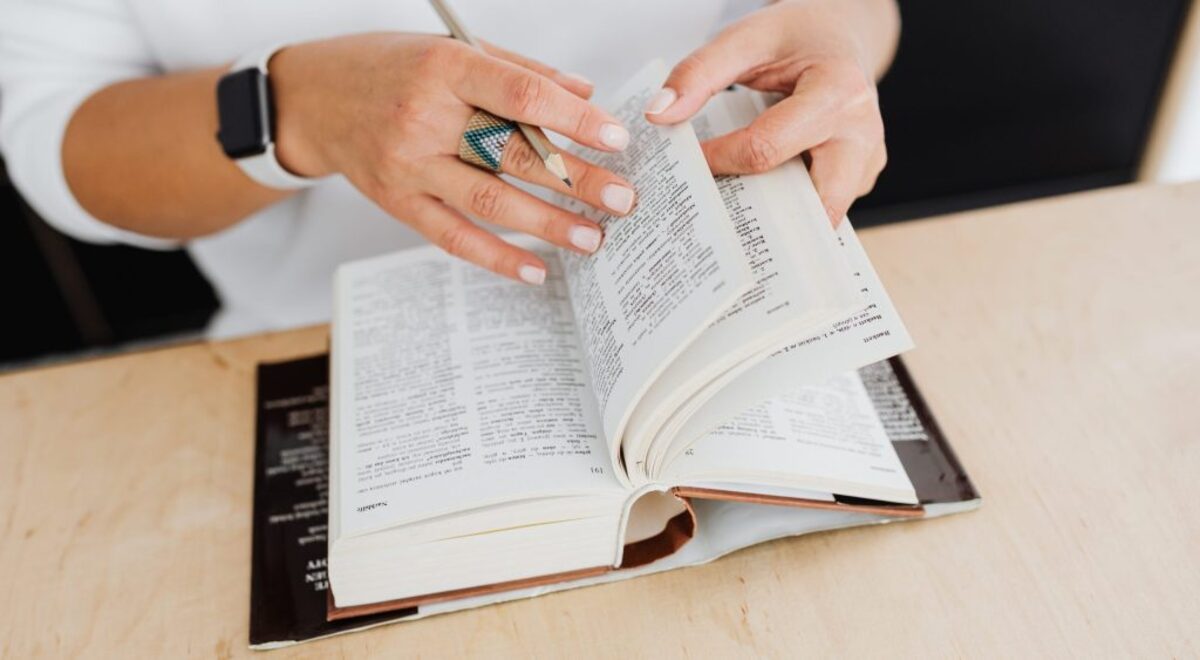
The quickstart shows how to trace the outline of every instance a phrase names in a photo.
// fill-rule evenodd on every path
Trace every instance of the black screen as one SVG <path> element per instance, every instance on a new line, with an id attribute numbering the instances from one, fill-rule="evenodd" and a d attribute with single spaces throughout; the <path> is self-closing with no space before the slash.
<path id="1" fill-rule="evenodd" d="M 977 2 L 942 0 L 901 0 L 902 36 L 894 64 L 880 85 L 880 102 L 887 134 L 889 163 L 872 194 L 856 203 L 849 216 L 860 226 L 1133 181 L 1187 8 L 1188 0 L 996 0 Z"/>
<path id="2" fill-rule="evenodd" d="M 224 76 L 219 83 L 217 92 L 220 127 L 218 138 L 226 154 L 233 159 L 264 153 L 270 138 L 265 77 L 258 69 L 248 69 Z"/>

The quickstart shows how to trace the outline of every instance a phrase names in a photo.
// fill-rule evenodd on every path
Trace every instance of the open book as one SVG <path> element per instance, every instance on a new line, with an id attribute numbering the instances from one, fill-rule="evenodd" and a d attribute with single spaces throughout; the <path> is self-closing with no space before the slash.
<path id="1" fill-rule="evenodd" d="M 549 265 L 545 286 L 531 287 L 507 281 L 427 247 L 343 265 L 336 275 L 331 367 L 331 433 L 328 567 L 334 617 L 520 589 L 650 564 L 680 551 L 696 533 L 696 499 L 767 503 L 884 516 L 921 516 L 920 499 L 856 370 L 910 348 L 910 340 L 848 222 L 833 230 L 802 164 L 794 162 L 762 175 L 713 179 L 696 135 L 720 134 L 747 123 L 764 108 L 761 97 L 747 92 L 723 92 L 692 125 L 658 127 L 646 123 L 640 109 L 666 76 L 661 64 L 649 67 L 628 84 L 612 111 L 632 129 L 630 149 L 598 161 L 628 178 L 639 192 L 639 207 L 627 218 L 612 218 L 563 200 L 602 223 L 607 238 L 597 255 L 584 257 L 526 241 Z"/>

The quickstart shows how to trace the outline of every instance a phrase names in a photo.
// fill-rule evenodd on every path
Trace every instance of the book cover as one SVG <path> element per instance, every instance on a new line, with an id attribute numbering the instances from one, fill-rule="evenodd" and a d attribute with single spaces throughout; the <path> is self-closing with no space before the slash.
<path id="1" fill-rule="evenodd" d="M 417 614 L 417 607 L 337 622 L 327 622 L 326 534 L 328 506 L 328 355 L 321 355 L 291 361 L 259 365 L 257 376 L 256 443 L 250 621 L 250 644 L 252 648 L 271 648 L 340 633 Z"/>

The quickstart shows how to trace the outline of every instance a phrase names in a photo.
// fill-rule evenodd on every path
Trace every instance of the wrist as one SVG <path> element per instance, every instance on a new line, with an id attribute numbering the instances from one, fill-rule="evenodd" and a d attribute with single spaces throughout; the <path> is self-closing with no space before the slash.
<path id="1" fill-rule="evenodd" d="M 274 100 L 275 126 L 275 154 L 281 166 L 298 176 L 313 178 L 323 177 L 334 173 L 334 169 L 328 164 L 319 146 L 323 143 L 314 129 L 320 125 L 320 121 L 313 121 L 321 94 L 312 90 L 311 72 L 307 71 L 305 51 L 310 44 L 299 44 L 282 48 L 273 55 L 268 66 L 268 75 Z"/>
<path id="2" fill-rule="evenodd" d="M 881 79 L 894 58 L 899 39 L 900 25 L 899 9 L 896 0 L 854 0 L 850 2 L 824 0 L 824 4 L 837 15 L 864 71 L 875 80 Z"/>

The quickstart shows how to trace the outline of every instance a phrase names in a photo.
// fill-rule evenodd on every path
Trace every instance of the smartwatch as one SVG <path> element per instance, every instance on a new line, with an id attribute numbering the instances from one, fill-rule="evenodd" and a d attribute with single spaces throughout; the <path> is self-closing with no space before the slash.
<path id="1" fill-rule="evenodd" d="M 280 49 L 280 45 L 251 53 L 239 59 L 217 85 L 217 100 L 219 124 L 217 138 L 225 154 L 237 164 L 247 176 L 261 185 L 272 188 L 290 190 L 309 187 L 319 180 L 298 176 L 286 170 L 278 161 L 275 154 L 274 129 L 275 114 L 267 67 L 270 58 Z"/>

